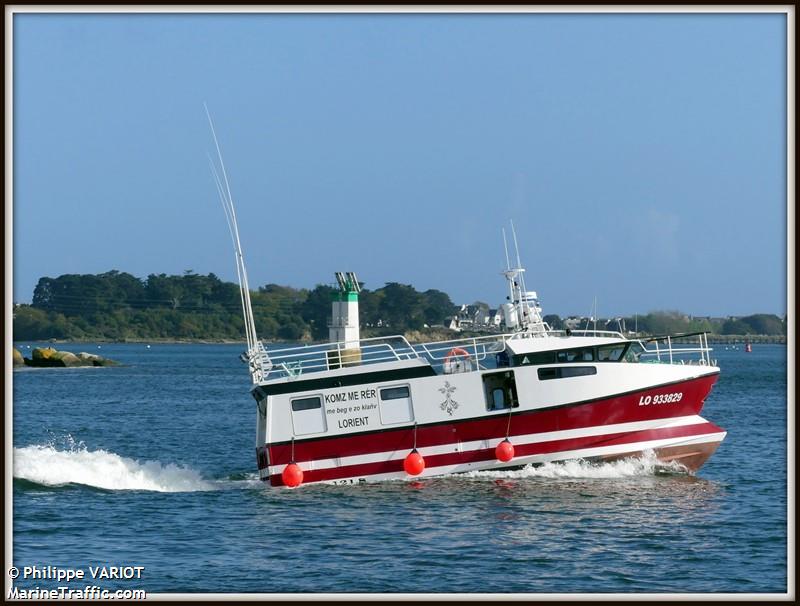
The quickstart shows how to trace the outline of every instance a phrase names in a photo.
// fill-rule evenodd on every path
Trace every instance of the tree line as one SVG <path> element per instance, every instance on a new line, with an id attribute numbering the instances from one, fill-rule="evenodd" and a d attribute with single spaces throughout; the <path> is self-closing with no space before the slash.
<path id="1" fill-rule="evenodd" d="M 220 280 L 215 274 L 201 275 L 188 270 L 182 275 L 151 274 L 145 279 L 114 270 L 103 274 L 91 275 L 66 274 L 56 278 L 43 277 L 37 282 L 31 305 L 16 305 L 14 309 L 14 340 L 112 340 L 177 339 L 240 340 L 244 333 L 241 298 L 238 285 Z M 299 289 L 269 283 L 250 293 L 257 333 L 262 339 L 293 341 L 327 339 L 332 297 L 339 289 L 329 285 L 318 285 L 313 289 Z M 454 313 L 456 308 L 446 293 L 433 289 L 420 292 L 410 285 L 390 282 L 375 290 L 363 289 L 359 296 L 359 310 L 363 333 L 371 334 L 399 333 L 441 323 L 445 317 Z"/>
<path id="2" fill-rule="evenodd" d="M 103 274 L 89 275 L 68 274 L 55 278 L 43 277 L 37 283 L 31 304 L 14 306 L 14 340 L 116 340 L 179 339 L 240 340 L 244 335 L 239 287 L 235 283 L 222 281 L 215 274 L 201 275 L 188 270 L 182 275 L 150 274 L 145 280 L 115 270 Z M 327 338 L 332 298 L 339 288 L 328 285 L 318 285 L 312 290 L 269 284 L 250 292 L 257 334 L 263 339 L 288 341 L 323 340 Z M 390 281 L 377 290 L 363 289 L 358 298 L 362 336 L 403 333 L 440 325 L 458 310 L 446 293 L 433 289 L 420 292 L 410 285 Z M 631 331 L 635 329 L 641 334 L 668 334 L 703 331 L 718 335 L 786 335 L 786 319 L 770 314 L 756 314 L 739 318 L 694 318 L 675 311 L 659 311 L 639 316 L 597 321 L 596 329 Z M 551 313 L 543 318 L 554 329 L 565 328 L 565 320 Z"/>
<path id="3" fill-rule="evenodd" d="M 598 319 L 596 326 L 597 330 L 608 330 L 625 332 L 632 331 L 638 334 L 657 335 L 704 332 L 714 335 L 758 335 L 785 336 L 787 332 L 786 319 L 773 314 L 755 314 L 743 317 L 731 318 L 692 317 L 677 311 L 658 311 L 642 315 L 610 319 Z M 547 315 L 542 318 L 554 329 L 562 329 L 566 327 L 565 321 L 557 315 Z M 595 323 L 584 319 L 578 326 L 578 329 L 595 328 Z"/>

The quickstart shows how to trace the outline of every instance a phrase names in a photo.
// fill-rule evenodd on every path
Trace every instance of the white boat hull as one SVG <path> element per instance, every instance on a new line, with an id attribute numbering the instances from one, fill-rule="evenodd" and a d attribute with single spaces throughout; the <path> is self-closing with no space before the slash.
<path id="1" fill-rule="evenodd" d="M 653 450 L 661 462 L 677 461 L 689 471 L 696 471 L 724 439 L 726 432 L 698 415 L 704 401 L 717 377 L 714 371 L 685 380 L 590 400 L 551 406 L 524 407 L 524 397 L 521 407 L 475 417 L 453 417 L 448 420 L 402 427 L 356 432 L 267 444 L 257 449 L 261 478 L 276 486 L 283 485 L 282 471 L 292 460 L 304 471 L 303 483 L 317 482 L 354 483 L 409 478 L 403 467 L 404 459 L 415 446 L 425 461 L 425 469 L 417 477 L 428 477 L 479 470 L 500 469 L 575 459 L 615 459 Z M 507 462 L 498 461 L 495 454 L 495 447 L 507 437 L 514 447 L 514 458 Z"/>

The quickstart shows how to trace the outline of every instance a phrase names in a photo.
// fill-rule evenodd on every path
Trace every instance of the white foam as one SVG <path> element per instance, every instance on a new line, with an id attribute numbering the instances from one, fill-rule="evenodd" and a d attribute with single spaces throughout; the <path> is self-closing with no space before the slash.
<path id="1" fill-rule="evenodd" d="M 214 490 L 216 486 L 204 480 L 193 469 L 169 463 L 165 465 L 157 461 L 142 462 L 102 450 L 89 451 L 82 443 L 76 446 L 72 444 L 67 450 L 58 450 L 53 444 L 28 446 L 13 449 L 13 477 L 49 486 L 58 486 L 73 483 L 111 490 L 143 490 L 163 492 L 184 492 Z"/>
<path id="2" fill-rule="evenodd" d="M 561 462 L 545 463 L 539 466 L 527 466 L 521 469 L 508 471 L 502 470 L 476 471 L 464 474 L 468 477 L 481 478 L 516 478 L 593 479 L 607 479 L 632 477 L 653 476 L 660 472 L 679 473 L 685 473 L 686 469 L 681 464 L 674 461 L 666 464 L 659 461 L 652 450 L 644 452 L 641 456 L 627 458 L 614 461 L 598 463 L 579 459 Z"/>
<path id="3" fill-rule="evenodd" d="M 220 487 L 222 489 L 240 489 L 244 490 L 261 489 L 269 485 L 261 480 L 258 473 L 247 473 L 243 479 L 235 480 L 225 480 L 216 482 Z"/>

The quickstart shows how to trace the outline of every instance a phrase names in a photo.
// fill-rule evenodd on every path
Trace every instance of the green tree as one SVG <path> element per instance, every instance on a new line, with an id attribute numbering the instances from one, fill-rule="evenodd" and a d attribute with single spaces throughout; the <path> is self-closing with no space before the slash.
<path id="1" fill-rule="evenodd" d="M 379 311 L 383 320 L 388 323 L 394 332 L 401 332 L 409 329 L 416 330 L 422 328 L 424 321 L 423 297 L 412 286 L 393 282 L 389 282 L 381 289 L 384 294 Z"/>
<path id="2" fill-rule="evenodd" d="M 375 327 L 380 319 L 380 309 L 384 296 L 384 292 L 380 290 L 376 291 L 371 291 L 365 288 L 359 295 L 359 313 L 361 325 L 366 326 Z"/>
<path id="3" fill-rule="evenodd" d="M 687 317 L 679 311 L 657 311 L 638 318 L 638 327 L 640 332 L 645 332 L 654 335 L 665 335 L 689 332 L 689 322 Z"/>
<path id="4" fill-rule="evenodd" d="M 753 334 L 772 335 L 786 335 L 786 327 L 782 320 L 777 316 L 773 314 L 755 314 L 738 319 L 743 323 L 749 326 Z"/>
<path id="5" fill-rule="evenodd" d="M 46 311 L 26 305 L 19 305 L 14 308 L 13 316 L 13 338 L 16 340 L 42 340 L 52 338 L 51 322 Z"/>
<path id="6" fill-rule="evenodd" d="M 557 330 L 563 330 L 563 322 L 559 315 L 555 314 L 549 314 L 542 317 L 543 321 L 547 323 L 552 329 Z"/>
<path id="7" fill-rule="evenodd" d="M 146 298 L 150 306 L 161 307 L 166 307 L 174 309 L 179 307 L 182 294 L 182 288 L 179 282 L 179 278 L 175 276 L 168 276 L 162 273 L 158 275 L 154 274 L 150 274 L 147 278 L 145 288 L 146 294 Z"/>
<path id="8" fill-rule="evenodd" d="M 331 314 L 331 305 L 333 294 L 339 290 L 330 286 L 319 284 L 313 290 L 309 291 L 303 303 L 298 307 L 302 318 L 309 327 L 313 339 L 320 340 L 328 337 L 328 320 Z"/>
<path id="9" fill-rule="evenodd" d="M 453 303 L 449 295 L 441 291 L 434 289 L 430 289 L 422 293 L 422 300 L 424 322 L 430 326 L 435 325 L 442 325 L 446 317 L 454 314 L 457 308 Z"/>
<path id="10" fill-rule="evenodd" d="M 721 334 L 726 335 L 738 335 L 755 334 L 752 328 L 749 324 L 737 319 L 728 319 L 723 324 L 721 328 Z"/>

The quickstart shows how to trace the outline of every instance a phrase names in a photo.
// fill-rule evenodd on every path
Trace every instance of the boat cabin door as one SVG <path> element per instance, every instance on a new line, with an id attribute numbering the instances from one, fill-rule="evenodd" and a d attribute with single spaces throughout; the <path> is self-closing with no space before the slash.
<path id="1" fill-rule="evenodd" d="M 488 373 L 483 376 L 484 392 L 488 411 L 515 408 L 519 406 L 513 369 L 507 371 Z"/>

